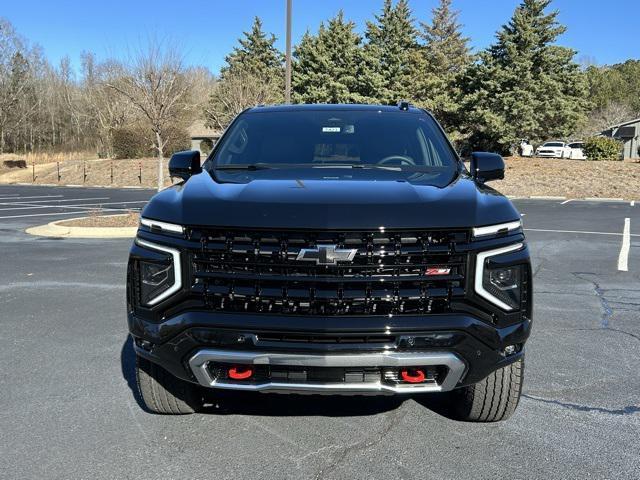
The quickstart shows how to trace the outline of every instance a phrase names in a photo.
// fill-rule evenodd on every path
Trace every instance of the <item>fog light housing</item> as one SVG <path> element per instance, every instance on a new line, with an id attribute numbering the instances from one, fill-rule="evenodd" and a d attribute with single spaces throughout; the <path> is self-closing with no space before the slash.
<path id="1" fill-rule="evenodd" d="M 136 242 L 139 246 L 167 254 L 164 259 L 144 260 L 138 260 L 138 271 L 140 295 L 140 301 L 143 305 L 150 306 L 155 305 L 169 297 L 180 290 L 182 286 L 180 255 L 179 251 L 173 248 L 137 239 Z"/>
<path id="2" fill-rule="evenodd" d="M 175 281 L 173 263 L 160 263 L 144 261 L 139 261 L 140 275 L 140 282 L 141 300 L 143 304 L 151 304 L 153 300 L 161 295 L 174 285 Z"/>
<path id="3" fill-rule="evenodd" d="M 491 269 L 485 269 L 483 277 L 483 288 L 493 296 L 508 306 L 512 309 L 516 309 L 520 307 L 521 289 L 522 282 L 521 275 L 522 270 L 521 266 L 508 266 L 510 267 Z"/>
<path id="4" fill-rule="evenodd" d="M 504 310 L 510 311 L 519 308 L 521 300 L 523 276 L 523 265 L 516 265 L 496 266 L 490 268 L 489 259 L 501 255 L 517 251 L 523 247 L 523 243 L 519 243 L 509 246 L 478 253 L 476 263 L 474 285 L 476 293 L 485 299 Z"/>

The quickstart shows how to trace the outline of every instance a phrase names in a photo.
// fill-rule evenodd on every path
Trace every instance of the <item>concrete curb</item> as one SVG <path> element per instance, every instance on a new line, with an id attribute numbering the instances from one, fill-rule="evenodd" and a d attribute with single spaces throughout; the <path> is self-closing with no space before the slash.
<path id="1" fill-rule="evenodd" d="M 27 228 L 25 232 L 31 235 L 38 236 L 62 238 L 131 238 L 136 237 L 137 227 L 75 227 L 59 225 L 59 222 L 81 219 L 87 217 L 76 217 L 78 218 L 60 220 L 44 225 Z M 122 215 L 109 215 L 112 216 L 124 216 Z"/>

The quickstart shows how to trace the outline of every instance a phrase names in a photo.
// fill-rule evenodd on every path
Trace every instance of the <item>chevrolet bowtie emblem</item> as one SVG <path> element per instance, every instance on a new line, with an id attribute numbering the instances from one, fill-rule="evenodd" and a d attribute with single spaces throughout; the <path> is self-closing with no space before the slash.
<path id="1" fill-rule="evenodd" d="M 315 248 L 301 249 L 296 259 L 299 261 L 311 261 L 316 262 L 317 265 L 335 265 L 339 262 L 351 262 L 357 253 L 357 249 L 341 249 L 334 245 L 319 245 Z"/>

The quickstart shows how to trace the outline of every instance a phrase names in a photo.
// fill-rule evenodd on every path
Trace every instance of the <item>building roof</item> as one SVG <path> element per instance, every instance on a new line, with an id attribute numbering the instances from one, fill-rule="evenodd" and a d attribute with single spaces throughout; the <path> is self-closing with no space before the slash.
<path id="1" fill-rule="evenodd" d="M 627 121 L 617 124 L 607 127 L 604 131 L 610 130 L 628 125 L 638 123 L 640 123 L 640 118 L 638 118 L 631 120 Z"/>
<path id="2" fill-rule="evenodd" d="M 191 138 L 219 138 L 222 133 L 212 128 L 206 127 L 205 122 L 201 119 L 197 119 L 199 120 L 194 121 L 188 129 L 188 132 Z"/>

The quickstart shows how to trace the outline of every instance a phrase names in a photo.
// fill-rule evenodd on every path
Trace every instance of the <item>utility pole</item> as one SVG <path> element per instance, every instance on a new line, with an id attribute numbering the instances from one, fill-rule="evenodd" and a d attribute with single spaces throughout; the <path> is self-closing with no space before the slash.
<path id="1" fill-rule="evenodd" d="M 291 61 L 291 35 L 292 13 L 292 0 L 286 0 L 286 60 L 285 83 L 285 103 L 290 104 L 291 102 L 291 70 L 292 66 Z"/>

